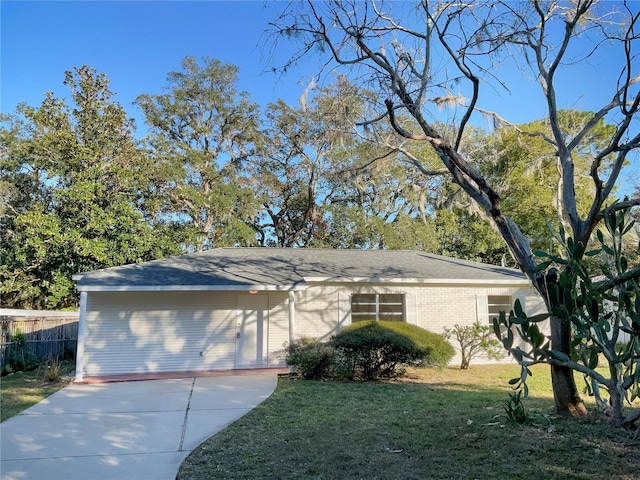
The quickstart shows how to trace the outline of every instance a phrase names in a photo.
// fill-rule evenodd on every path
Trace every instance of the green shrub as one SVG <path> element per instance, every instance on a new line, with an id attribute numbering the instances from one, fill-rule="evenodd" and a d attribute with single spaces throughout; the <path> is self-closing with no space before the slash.
<path id="1" fill-rule="evenodd" d="M 306 338 L 302 338 L 287 346 L 286 364 L 294 367 L 296 372 L 306 379 L 321 379 L 329 376 L 336 356 L 335 350 L 331 345 L 319 341 L 315 339 Z"/>
<path id="2" fill-rule="evenodd" d="M 27 338 L 25 334 L 18 328 L 15 333 L 11 338 L 11 343 L 7 344 L 6 363 L 3 368 L 1 374 L 4 375 L 18 372 L 35 370 L 39 364 L 37 357 L 28 351 L 26 343 Z"/>
<path id="3" fill-rule="evenodd" d="M 437 334 L 413 325 L 404 323 L 392 322 L 397 325 L 397 331 L 402 332 L 406 330 L 407 334 L 411 333 L 414 339 L 430 351 L 423 362 L 421 362 L 422 365 L 437 368 L 443 368 L 447 366 L 455 354 L 455 349 L 441 334 Z"/>
<path id="4" fill-rule="evenodd" d="M 504 358 L 504 349 L 502 344 L 496 339 L 492 328 L 488 325 L 483 325 L 477 322 L 471 325 L 463 325 L 457 324 L 450 328 L 445 328 L 443 332 L 443 337 L 447 340 L 454 339 L 460 348 L 461 358 L 460 369 L 468 369 L 472 360 L 483 353 L 490 359 L 497 360 Z"/>
<path id="5" fill-rule="evenodd" d="M 331 339 L 331 344 L 344 357 L 351 368 L 354 376 L 357 372 L 365 379 L 371 380 L 380 377 L 392 376 L 397 373 L 396 368 L 401 365 L 418 365 L 445 366 L 455 353 L 453 347 L 445 341 L 443 337 L 413 325 L 401 322 L 373 321 L 357 322 L 346 328 Z"/>

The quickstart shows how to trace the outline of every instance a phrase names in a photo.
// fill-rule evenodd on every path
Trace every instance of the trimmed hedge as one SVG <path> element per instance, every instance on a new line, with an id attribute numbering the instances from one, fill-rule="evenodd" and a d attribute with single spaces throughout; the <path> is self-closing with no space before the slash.
<path id="1" fill-rule="evenodd" d="M 301 375 L 304 379 L 321 379 L 329 376 L 336 359 L 336 351 L 331 345 L 321 342 L 316 339 L 302 338 L 287 346 L 287 350 L 286 361 L 287 365 L 294 367 L 296 372 Z"/>
<path id="2" fill-rule="evenodd" d="M 442 336 L 428 331 L 416 326 L 402 322 L 376 321 L 365 321 L 353 324 L 334 336 L 330 343 L 334 348 L 344 356 L 352 371 L 353 377 L 357 373 L 361 374 L 363 378 L 370 380 L 383 376 L 392 376 L 396 371 L 396 367 L 400 365 L 425 365 L 439 367 L 446 366 L 455 353 L 453 346 L 446 341 Z"/>

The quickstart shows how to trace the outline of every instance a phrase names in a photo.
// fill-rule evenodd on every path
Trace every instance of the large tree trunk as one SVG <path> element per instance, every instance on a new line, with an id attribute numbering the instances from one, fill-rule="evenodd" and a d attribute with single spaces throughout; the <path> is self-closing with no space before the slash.
<path id="1" fill-rule="evenodd" d="M 573 371 L 569 367 L 552 366 L 551 367 L 551 373 L 554 396 L 555 409 L 557 414 L 562 415 L 580 416 L 587 415 L 587 411 L 577 389 L 573 375 Z"/>
<path id="2" fill-rule="evenodd" d="M 582 416 L 588 413 L 576 387 L 573 371 L 569 367 L 552 366 L 551 367 L 551 374 L 556 414 L 563 415 Z M 570 353 L 571 332 L 571 326 L 568 321 L 552 316 L 550 321 L 551 323 L 551 347 L 555 350 L 568 354 Z"/>

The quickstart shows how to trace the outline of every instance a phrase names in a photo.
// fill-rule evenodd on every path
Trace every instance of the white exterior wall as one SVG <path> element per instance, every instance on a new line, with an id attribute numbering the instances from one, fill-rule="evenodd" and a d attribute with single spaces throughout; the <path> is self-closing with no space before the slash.
<path id="1" fill-rule="evenodd" d="M 317 338 L 327 340 L 345 326 L 350 324 L 350 296 L 354 293 L 399 293 L 409 295 L 415 295 L 422 287 L 389 286 L 379 285 L 375 286 L 348 284 L 317 284 L 303 291 L 296 292 L 296 338 L 306 337 Z M 406 319 L 410 323 L 414 323 L 410 319 Z"/>
<path id="2" fill-rule="evenodd" d="M 342 311 L 350 305 L 349 297 L 353 293 L 401 293 L 406 295 L 406 303 L 415 302 L 415 319 L 408 304 L 406 321 L 435 333 L 442 333 L 445 328 L 456 324 L 471 325 L 480 318 L 487 318 L 479 314 L 478 309 L 479 297 L 494 295 L 509 295 L 514 300 L 519 297 L 528 315 L 544 312 L 544 302 L 532 289 L 520 287 L 470 286 L 432 285 L 427 286 L 413 285 L 382 285 L 360 286 L 349 284 L 313 285 L 303 292 L 296 292 L 296 338 L 309 337 L 327 340 L 342 328 L 341 318 L 345 317 L 344 326 L 350 324 L 350 314 Z M 460 362 L 460 356 L 458 352 L 451 363 L 455 365 Z M 474 363 L 492 362 L 487 359 L 478 358 Z M 543 322 L 541 329 L 547 327 Z"/>
<path id="3" fill-rule="evenodd" d="M 286 366 L 284 346 L 289 343 L 289 315 L 288 292 L 269 292 L 269 315 L 268 338 L 268 365 L 273 367 Z"/>
<path id="4" fill-rule="evenodd" d="M 237 292 L 189 291 L 166 292 L 87 292 L 86 335 L 84 350 L 83 374 L 87 376 L 99 376 L 134 373 L 222 370 L 235 369 L 238 311 Z M 344 284 L 314 284 L 305 291 L 295 291 L 295 336 L 320 338 L 326 340 L 350 323 L 350 296 L 354 293 L 401 293 L 406 295 L 406 321 L 436 333 L 442 333 L 443 329 L 457 324 L 470 325 L 478 319 L 478 297 L 490 295 L 511 295 L 513 299 L 520 298 L 526 312 L 532 314 L 544 311 L 544 303 L 530 288 L 512 287 L 389 284 L 385 285 L 360 285 Z M 289 342 L 289 308 L 288 291 L 260 292 L 268 296 L 267 353 L 265 367 L 285 366 L 284 347 Z M 451 363 L 459 362 L 458 354 Z"/>
<path id="5" fill-rule="evenodd" d="M 235 365 L 237 318 L 237 292 L 221 292 L 200 291 L 196 292 L 88 292 L 83 375 L 98 376 L 133 373 L 221 370 L 233 369 Z M 279 292 L 269 293 L 268 336 L 268 348 L 267 357 L 269 366 L 284 366 L 284 360 L 276 352 L 288 338 L 288 325 L 287 294 Z"/>

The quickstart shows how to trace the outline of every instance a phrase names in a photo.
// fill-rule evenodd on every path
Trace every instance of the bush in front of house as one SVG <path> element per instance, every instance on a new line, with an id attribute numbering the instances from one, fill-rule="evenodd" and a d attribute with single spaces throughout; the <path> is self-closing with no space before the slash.
<path id="1" fill-rule="evenodd" d="M 445 328 L 443 334 L 444 338 L 448 340 L 451 339 L 455 340 L 459 347 L 461 356 L 460 369 L 469 369 L 471 361 L 484 353 L 490 360 L 499 360 L 505 357 L 502 343 L 498 341 L 494 334 L 493 329 L 488 325 L 483 325 L 477 322 L 471 325 L 464 325 L 456 324 L 451 328 Z"/>
<path id="2" fill-rule="evenodd" d="M 334 366 L 336 358 L 336 352 L 334 348 L 327 343 L 314 339 L 306 338 L 302 338 L 288 345 L 286 352 L 286 361 L 287 365 L 294 367 L 295 371 L 305 379 L 319 379 L 329 377 Z"/>
<path id="3" fill-rule="evenodd" d="M 428 356 L 418 364 L 422 366 L 427 366 L 435 368 L 443 368 L 447 366 L 455 354 L 455 349 L 443 336 L 411 324 L 396 322 L 383 322 L 395 331 L 408 336 L 421 345 L 429 350 Z"/>
<path id="4" fill-rule="evenodd" d="M 426 365 L 439 367 L 447 364 L 454 354 L 454 349 L 443 337 L 413 325 L 401 322 L 373 321 L 366 321 L 353 324 L 334 336 L 330 342 L 351 369 L 353 376 L 360 375 L 367 380 L 391 376 L 397 373 L 397 366 L 411 366 Z"/>

